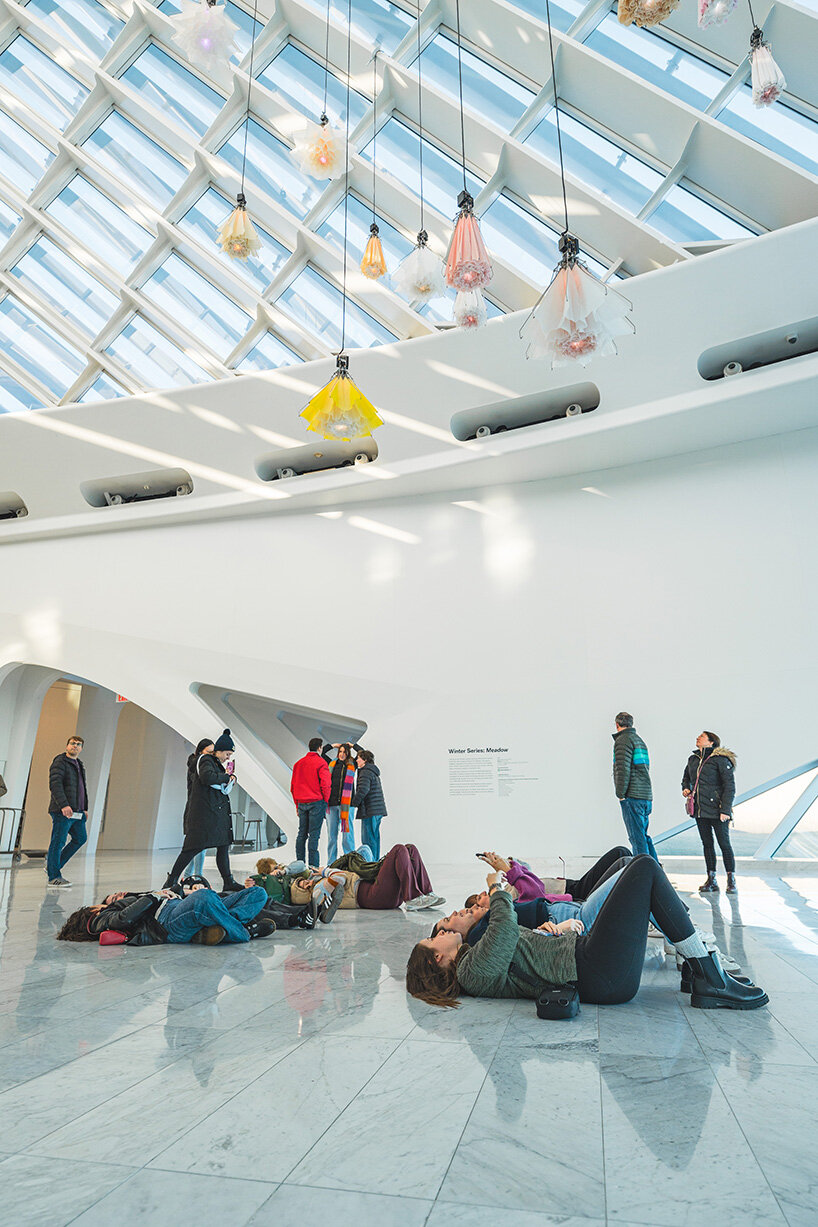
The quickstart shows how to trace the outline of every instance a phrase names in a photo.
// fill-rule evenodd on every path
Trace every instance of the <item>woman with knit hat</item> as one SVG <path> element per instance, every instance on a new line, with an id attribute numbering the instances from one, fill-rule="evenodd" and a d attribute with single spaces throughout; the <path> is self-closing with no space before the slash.
<path id="1" fill-rule="evenodd" d="M 199 756 L 191 788 L 184 845 L 165 883 L 165 887 L 176 886 L 180 874 L 193 857 L 206 848 L 215 848 L 217 868 L 222 878 L 224 891 L 235 891 L 245 889 L 233 878 L 229 858 L 229 847 L 233 841 L 232 818 L 229 797 L 236 782 L 235 772 L 225 770 L 225 765 L 233 758 L 235 747 L 229 729 L 225 729 L 220 737 L 215 741 L 213 754 Z"/>

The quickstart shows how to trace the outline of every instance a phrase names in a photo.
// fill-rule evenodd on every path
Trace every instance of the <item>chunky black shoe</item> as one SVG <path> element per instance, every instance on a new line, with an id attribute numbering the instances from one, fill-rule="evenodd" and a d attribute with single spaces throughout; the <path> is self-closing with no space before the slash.
<path id="1" fill-rule="evenodd" d="M 727 879 L 726 894 L 737 894 L 738 890 L 736 880 L 735 873 L 727 872 Z"/>
<path id="2" fill-rule="evenodd" d="M 324 904 L 319 910 L 319 920 L 325 924 L 330 924 L 342 901 L 344 893 L 344 882 L 336 884 L 331 895 L 327 897 Z"/>
<path id="3" fill-rule="evenodd" d="M 739 1010 L 749 1010 L 756 1009 L 768 1003 L 769 999 L 764 990 L 753 984 L 744 984 L 736 980 L 723 971 L 716 955 L 711 953 L 704 958 L 692 957 L 687 960 L 692 972 L 691 1005 L 696 1008 L 707 1009 L 725 1008 Z"/>
<path id="4" fill-rule="evenodd" d="M 681 970 L 680 989 L 681 993 L 691 994 L 693 990 L 693 973 L 689 963 L 686 960 Z M 749 985 L 753 984 L 753 981 L 748 977 L 735 972 L 724 972 L 725 975 L 738 982 Z"/>
<path id="5" fill-rule="evenodd" d="M 244 924 L 251 940 L 265 938 L 273 935 L 276 931 L 276 924 L 271 920 L 254 920 Z"/>
<path id="6" fill-rule="evenodd" d="M 699 893 L 706 893 L 719 892 L 720 889 L 718 885 L 715 871 L 708 871 L 707 879 L 699 888 Z"/>

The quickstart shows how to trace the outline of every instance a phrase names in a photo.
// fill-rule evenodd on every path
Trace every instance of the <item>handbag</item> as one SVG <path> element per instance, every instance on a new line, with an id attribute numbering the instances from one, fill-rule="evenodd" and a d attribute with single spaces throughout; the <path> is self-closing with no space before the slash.
<path id="1" fill-rule="evenodd" d="M 128 942 L 128 934 L 117 930 L 108 929 L 101 932 L 99 938 L 99 944 L 103 946 L 116 945 L 124 944 Z"/>
<path id="2" fill-rule="evenodd" d="M 705 761 L 702 757 L 698 770 L 694 787 L 689 796 L 685 800 L 685 807 L 687 814 L 691 817 L 695 817 L 695 801 L 701 773 Z"/>
<path id="3" fill-rule="evenodd" d="M 559 986 L 552 986 L 544 990 L 537 999 L 536 1006 L 537 1016 L 542 1019 L 555 1020 L 570 1019 L 576 1017 L 580 1012 L 580 1001 L 578 989 L 574 982 Z"/>

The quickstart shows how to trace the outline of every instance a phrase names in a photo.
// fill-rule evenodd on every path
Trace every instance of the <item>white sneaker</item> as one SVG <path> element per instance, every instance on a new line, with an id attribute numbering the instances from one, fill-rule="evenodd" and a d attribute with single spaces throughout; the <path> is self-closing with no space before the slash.
<path id="1" fill-rule="evenodd" d="M 427 894 L 423 894 L 404 902 L 405 909 L 409 911 L 422 910 L 431 906 L 431 900 L 437 897 Z"/>
<path id="2" fill-rule="evenodd" d="M 429 901 L 424 906 L 424 910 L 430 908 L 438 907 L 444 905 L 446 902 L 445 898 L 436 894 L 432 893 L 426 897 Z"/>

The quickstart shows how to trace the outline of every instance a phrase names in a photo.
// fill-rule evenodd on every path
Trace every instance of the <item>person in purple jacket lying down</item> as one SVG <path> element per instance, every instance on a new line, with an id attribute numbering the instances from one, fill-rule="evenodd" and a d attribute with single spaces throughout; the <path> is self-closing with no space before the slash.
<path id="1" fill-rule="evenodd" d="M 542 880 L 525 864 L 511 857 L 505 859 L 494 852 L 478 853 L 479 858 L 505 876 L 507 883 L 512 887 L 518 902 L 526 902 L 541 898 L 551 902 L 585 901 L 596 888 L 613 873 L 624 867 L 632 857 L 631 849 L 622 846 L 615 846 L 598 859 L 592 867 L 579 879 L 547 878 Z M 475 905 L 488 906 L 487 892 L 482 891 L 466 900 L 466 908 Z"/>

